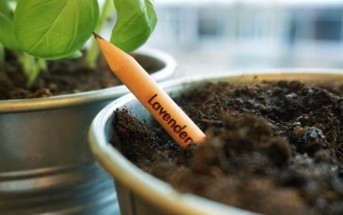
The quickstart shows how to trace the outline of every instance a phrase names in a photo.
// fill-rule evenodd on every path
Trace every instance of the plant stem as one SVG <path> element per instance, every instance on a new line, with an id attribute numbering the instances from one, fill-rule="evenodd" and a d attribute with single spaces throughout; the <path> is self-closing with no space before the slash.
<path id="1" fill-rule="evenodd" d="M 4 46 L 0 43 L 0 64 L 2 64 L 4 62 L 5 58 L 5 50 Z"/>
<path id="2" fill-rule="evenodd" d="M 112 3 L 111 5 L 112 0 L 105 0 L 105 1 L 101 10 L 100 15 L 101 13 L 98 24 L 96 27 L 95 31 L 99 33 L 103 29 L 106 24 L 108 20 L 111 16 L 111 11 L 113 11 Z M 86 59 L 88 64 L 90 68 L 94 68 L 96 67 L 96 63 L 99 55 L 99 49 L 97 44 L 94 38 L 93 39 L 92 37 L 90 46 L 88 49 L 86 55 Z"/>
<path id="3" fill-rule="evenodd" d="M 26 53 L 22 53 L 19 58 L 22 65 L 22 68 L 24 73 L 28 80 L 27 81 L 27 87 L 30 88 L 36 79 L 39 73 L 47 69 L 46 62 L 46 60 L 30 55 Z"/>

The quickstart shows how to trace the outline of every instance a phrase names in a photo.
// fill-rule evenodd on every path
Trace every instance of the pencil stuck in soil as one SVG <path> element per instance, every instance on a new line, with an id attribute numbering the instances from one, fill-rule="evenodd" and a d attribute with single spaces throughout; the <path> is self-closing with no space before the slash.
<path id="1" fill-rule="evenodd" d="M 99 46 L 112 71 L 121 81 L 136 97 L 152 115 L 178 144 L 185 147 L 191 143 L 201 143 L 205 140 L 205 135 L 198 127 L 185 113 L 169 96 L 148 74 L 132 57 L 111 43 L 94 33 L 94 35 Z"/>

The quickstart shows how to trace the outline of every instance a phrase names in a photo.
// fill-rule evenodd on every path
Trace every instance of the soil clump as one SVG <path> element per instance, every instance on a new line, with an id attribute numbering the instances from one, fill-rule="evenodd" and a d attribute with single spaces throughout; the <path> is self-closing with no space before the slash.
<path id="1" fill-rule="evenodd" d="M 153 130 L 130 115 L 127 110 L 117 110 L 113 123 L 114 132 L 118 135 L 110 142 L 129 159 L 139 167 L 170 184 L 183 193 L 191 193 L 229 205 L 260 213 L 275 214 L 343 214 L 343 86 L 330 87 L 330 83 L 318 85 L 311 85 L 298 81 L 285 81 L 281 80 L 246 84 L 222 83 L 207 83 L 174 99 L 206 134 L 206 141 L 202 144 L 192 144 L 185 148 L 179 147 L 157 123 Z"/>

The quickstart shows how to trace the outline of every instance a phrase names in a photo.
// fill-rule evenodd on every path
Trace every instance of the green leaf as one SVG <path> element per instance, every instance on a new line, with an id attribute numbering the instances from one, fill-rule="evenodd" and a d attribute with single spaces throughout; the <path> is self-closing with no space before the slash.
<path id="1" fill-rule="evenodd" d="M 73 53 L 82 48 L 91 35 L 96 25 L 99 15 L 99 7 L 96 0 L 19 0 L 14 16 L 14 22 L 17 37 L 22 49 L 32 55 L 48 59 L 57 59 L 72 55 Z"/>
<path id="2" fill-rule="evenodd" d="M 157 21 L 156 13 L 154 8 L 154 4 L 153 0 L 113 0 L 117 13 L 117 20 L 111 36 L 111 42 L 119 47 L 125 51 L 130 52 L 138 48 L 145 43 L 153 31 Z"/>
<path id="3" fill-rule="evenodd" d="M 15 51 L 19 50 L 19 45 L 17 40 L 16 39 L 14 31 L 14 24 L 12 18 L 12 11 L 10 7 L 10 1 L 8 0 L 0 0 L 0 43 L 1 43 L 7 48 Z"/>
<path id="4" fill-rule="evenodd" d="M 11 15 L 11 11 L 12 12 L 9 4 L 9 0 L 0 0 L 0 14 L 2 14 L 8 17 L 12 16 Z"/>
<path id="5" fill-rule="evenodd" d="M 76 51 L 76 52 L 69 54 L 71 55 L 66 56 L 66 58 L 72 59 L 76 59 L 82 57 L 82 55 L 83 55 L 81 51 Z"/>
<path id="6" fill-rule="evenodd" d="M 0 14 L 0 27 L 1 25 L 0 32 L 0 43 L 2 43 L 5 47 L 14 51 L 16 51 L 20 49 L 19 44 L 16 38 L 14 28 L 14 24 L 12 20 L 8 17 L 1 13 Z"/>

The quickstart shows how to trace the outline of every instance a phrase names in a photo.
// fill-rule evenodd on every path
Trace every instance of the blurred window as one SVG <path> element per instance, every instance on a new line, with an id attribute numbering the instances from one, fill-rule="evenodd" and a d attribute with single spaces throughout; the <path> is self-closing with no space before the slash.
<path id="1" fill-rule="evenodd" d="M 292 44 L 306 40 L 329 42 L 340 42 L 342 39 L 342 19 L 343 9 L 313 9 L 311 10 L 299 10 L 293 11 L 290 23 L 289 34 L 289 39 L 291 44 Z"/>
<path id="2" fill-rule="evenodd" d="M 323 12 L 317 14 L 319 15 L 315 18 L 314 23 L 315 30 L 314 33 L 314 38 L 318 40 L 339 41 L 341 40 L 342 26 L 342 11 L 341 11 L 337 9 L 330 9 L 332 10 L 321 11 Z"/>

